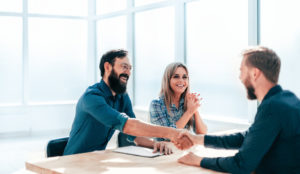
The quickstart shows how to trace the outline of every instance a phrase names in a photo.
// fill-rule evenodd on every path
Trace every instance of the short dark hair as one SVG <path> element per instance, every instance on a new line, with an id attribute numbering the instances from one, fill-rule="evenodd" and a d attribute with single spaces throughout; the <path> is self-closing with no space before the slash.
<path id="1" fill-rule="evenodd" d="M 101 76 L 102 78 L 105 72 L 104 65 L 105 62 L 109 62 L 113 67 L 114 65 L 115 59 L 118 58 L 123 58 L 127 56 L 128 55 L 128 51 L 122 49 L 118 49 L 116 50 L 111 50 L 105 53 L 102 57 L 100 61 L 99 67 L 101 74 Z"/>
<path id="2" fill-rule="evenodd" d="M 260 46 L 258 46 L 253 48 L 245 50 L 242 54 L 246 59 L 246 65 L 249 66 L 255 67 L 261 70 L 267 79 L 271 82 L 277 84 L 279 77 L 280 69 L 281 65 L 281 61 L 280 59 L 274 51 L 266 47 Z"/>

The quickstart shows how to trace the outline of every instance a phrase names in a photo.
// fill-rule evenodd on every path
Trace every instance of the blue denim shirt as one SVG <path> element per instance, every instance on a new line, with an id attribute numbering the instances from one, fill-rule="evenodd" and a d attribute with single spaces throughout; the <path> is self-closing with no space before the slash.
<path id="1" fill-rule="evenodd" d="M 96 150 L 103 150 L 105 149 L 115 130 L 123 131 L 123 128 L 128 118 L 128 117 L 135 118 L 130 99 L 127 93 L 113 96 L 110 89 L 102 79 L 101 82 L 89 87 L 88 88 L 78 101 L 76 108 L 76 113 L 75 117 L 70 134 L 69 140 L 65 149 L 64 155 L 67 155 L 79 153 L 90 152 Z M 133 136 L 129 136 L 129 140 L 133 141 L 135 137 Z"/>
<path id="2" fill-rule="evenodd" d="M 300 100 L 292 92 L 284 90 L 278 85 L 269 90 L 269 91 L 258 108 L 254 123 L 250 127 L 246 132 L 220 136 L 205 135 L 204 140 L 204 145 L 207 147 L 234 149 L 240 149 L 236 155 L 230 157 L 208 158 L 203 158 L 201 162 L 202 167 L 228 173 L 241 174 L 249 174 L 254 171 L 257 174 L 265 174 L 300 173 L 300 104 Z"/>

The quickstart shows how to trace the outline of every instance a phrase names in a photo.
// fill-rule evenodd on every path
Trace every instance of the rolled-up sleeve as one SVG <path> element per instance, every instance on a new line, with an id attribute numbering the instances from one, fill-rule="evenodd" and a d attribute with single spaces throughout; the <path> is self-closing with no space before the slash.
<path id="1" fill-rule="evenodd" d="M 125 124 L 128 119 L 128 117 L 125 113 L 121 113 L 114 109 L 110 106 L 107 103 L 104 97 L 100 95 L 89 93 L 91 94 L 87 94 L 84 96 L 82 106 L 83 104 L 83 109 L 87 112 L 98 121 L 105 125 L 114 129 L 122 132 Z"/>
<path id="2" fill-rule="evenodd" d="M 124 103 L 126 103 L 125 113 L 131 118 L 136 118 L 135 114 L 134 114 L 132 106 L 131 101 L 128 95 L 126 95 L 124 101 L 125 99 Z M 136 136 L 128 135 L 127 133 L 127 140 L 131 142 L 133 142 L 135 140 Z"/>

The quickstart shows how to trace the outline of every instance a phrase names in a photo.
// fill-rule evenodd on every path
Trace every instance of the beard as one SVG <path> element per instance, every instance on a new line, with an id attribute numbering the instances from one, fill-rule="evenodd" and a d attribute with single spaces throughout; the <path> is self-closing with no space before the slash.
<path id="1" fill-rule="evenodd" d="M 253 86 L 250 82 L 249 77 L 248 77 L 245 82 L 244 84 L 247 90 L 247 97 L 249 100 L 253 100 L 257 99 L 257 96 L 255 94 L 255 90 Z"/>
<path id="2" fill-rule="evenodd" d="M 115 72 L 113 68 L 111 72 L 111 73 L 108 78 L 109 84 L 111 88 L 114 92 L 118 94 L 122 94 L 126 92 L 127 82 L 121 82 L 120 78 L 123 77 L 127 78 L 128 81 L 129 77 L 128 75 L 123 73 L 119 75 L 119 78 L 116 72 Z"/>

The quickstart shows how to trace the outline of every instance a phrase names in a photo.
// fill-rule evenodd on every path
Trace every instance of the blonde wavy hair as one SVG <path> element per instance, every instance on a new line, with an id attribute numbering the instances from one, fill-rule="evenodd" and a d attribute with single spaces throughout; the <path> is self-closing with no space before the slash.
<path id="1" fill-rule="evenodd" d="M 176 62 L 169 64 L 166 68 L 162 79 L 161 90 L 159 95 L 160 97 L 164 96 L 164 101 L 167 108 L 168 113 L 170 116 L 174 116 L 173 115 L 170 111 L 170 105 L 171 105 L 174 98 L 174 93 L 170 85 L 170 81 L 175 72 L 177 68 L 181 67 L 185 69 L 187 73 L 187 75 L 189 74 L 188 71 L 187 67 L 182 63 L 180 62 Z M 182 93 L 180 98 L 184 98 L 184 113 L 187 109 L 187 95 L 185 94 L 189 93 L 190 88 L 189 77 L 188 80 L 188 85 L 185 91 Z M 193 116 L 192 118 L 188 123 L 189 128 L 191 128 L 193 124 L 194 121 Z"/>

